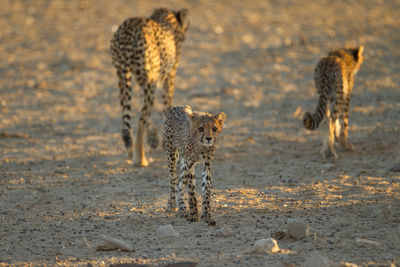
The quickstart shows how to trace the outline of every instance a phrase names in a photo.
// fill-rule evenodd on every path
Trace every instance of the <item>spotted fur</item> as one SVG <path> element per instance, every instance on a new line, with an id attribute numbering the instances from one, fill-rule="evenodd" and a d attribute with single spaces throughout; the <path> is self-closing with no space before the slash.
<path id="1" fill-rule="evenodd" d="M 132 91 L 131 86 L 131 79 L 133 75 L 143 92 L 143 104 L 138 125 L 135 143 L 135 151 L 134 166 L 147 166 L 148 162 L 145 156 L 143 143 L 144 135 L 148 127 L 150 117 L 154 102 L 154 93 L 157 82 L 161 81 L 163 84 L 163 96 L 162 94 L 165 115 L 171 107 L 174 90 L 174 81 L 181 53 L 181 46 L 184 40 L 188 26 L 187 18 L 188 10 L 184 9 L 174 12 L 164 8 L 160 8 L 155 10 L 149 18 L 143 18 L 139 17 L 127 19 L 121 24 L 111 40 L 111 50 L 112 62 L 116 69 L 119 82 L 120 96 L 120 104 L 122 108 L 122 136 L 125 146 L 128 151 L 129 157 L 133 157 L 133 146 L 131 120 L 131 95 Z M 150 138 L 150 146 L 155 146 L 159 143 Z"/>
<path id="2" fill-rule="evenodd" d="M 305 128 L 311 130 L 317 129 L 325 115 L 328 119 L 328 132 L 324 138 L 324 143 L 321 152 L 325 158 L 338 158 L 334 148 L 334 143 L 335 135 L 343 147 L 350 151 L 354 151 L 354 146 L 348 142 L 348 123 L 350 96 L 354 83 L 354 77 L 363 62 L 363 46 L 356 48 L 347 48 L 331 50 L 327 57 L 322 58 L 318 63 L 314 72 L 315 85 L 319 94 L 319 101 L 316 109 L 314 113 L 306 112 L 303 122 Z M 341 123 L 338 120 L 340 115 Z"/>
<path id="3" fill-rule="evenodd" d="M 211 196 L 212 172 L 211 167 L 215 152 L 215 143 L 222 130 L 226 115 L 222 112 L 215 115 L 201 112 L 193 112 L 190 106 L 173 107 L 169 112 L 165 120 L 164 127 L 164 137 L 170 174 L 170 182 L 171 190 L 167 210 L 174 210 L 178 205 L 178 213 L 181 217 L 185 217 L 190 221 L 199 221 L 195 185 L 195 174 L 194 165 L 200 161 L 204 161 L 202 176 L 202 219 L 209 225 L 217 224 L 211 215 L 211 210 L 210 206 Z M 189 189 L 189 213 L 187 213 L 184 197 L 184 188 L 186 184 Z M 178 157 L 180 161 L 180 170 L 179 181 L 176 175 L 176 168 Z"/>

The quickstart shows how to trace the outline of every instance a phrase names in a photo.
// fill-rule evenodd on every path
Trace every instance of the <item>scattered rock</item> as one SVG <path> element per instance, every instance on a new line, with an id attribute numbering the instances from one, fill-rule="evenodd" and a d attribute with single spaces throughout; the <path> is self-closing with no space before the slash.
<path id="1" fill-rule="evenodd" d="M 220 228 L 215 231 L 214 232 L 212 235 L 218 237 L 229 237 L 233 235 L 233 230 L 228 226 L 224 226 Z"/>
<path id="2" fill-rule="evenodd" d="M 122 251 L 128 252 L 132 252 L 135 251 L 131 245 L 123 241 L 107 235 L 103 234 L 99 236 L 101 243 L 97 245 L 96 250 L 99 251 L 104 251 L 120 249 Z"/>
<path id="3" fill-rule="evenodd" d="M 279 251 L 280 250 L 276 240 L 272 238 L 269 238 L 265 239 L 257 240 L 253 247 L 252 252 L 254 253 L 261 254 L 274 253 Z"/>
<path id="4" fill-rule="evenodd" d="M 382 245 L 381 243 L 374 241 L 365 239 L 357 238 L 356 237 L 356 241 L 362 246 L 369 245 L 377 247 L 381 247 Z"/>
<path id="5" fill-rule="evenodd" d="M 179 235 L 180 234 L 176 232 L 171 224 L 166 224 L 168 225 L 161 225 L 157 230 L 157 234 L 158 236 L 163 238 L 166 237 L 178 237 Z"/>
<path id="6" fill-rule="evenodd" d="M 394 165 L 389 169 L 389 171 L 394 172 L 400 172 L 400 163 L 398 163 Z"/>
<path id="7" fill-rule="evenodd" d="M 335 266 L 333 262 L 331 261 L 326 257 L 321 255 L 313 254 L 306 258 L 306 260 L 303 266 L 304 267 L 331 267 Z"/>
<path id="8" fill-rule="evenodd" d="M 303 220 L 295 219 L 289 219 L 287 229 L 288 235 L 297 239 L 301 239 L 310 235 L 310 226 L 302 221 Z"/>

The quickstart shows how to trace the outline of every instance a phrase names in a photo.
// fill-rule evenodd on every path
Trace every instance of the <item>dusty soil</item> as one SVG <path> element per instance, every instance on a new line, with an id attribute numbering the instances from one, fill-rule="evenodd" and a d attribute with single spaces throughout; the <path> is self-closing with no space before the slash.
<path id="1" fill-rule="evenodd" d="M 400 162 L 399 146 L 400 126 L 400 2 L 395 0 L 389 1 L 214 1 L 210 0 L 188 1 L 173 0 L 161 1 L 17 1 L 5 0 L 0 5 L 0 191 L 0 265 L 102 265 L 123 262 L 161 264 L 180 261 L 192 261 L 204 266 L 301 266 L 310 254 L 320 254 L 336 262 L 349 262 L 363 266 L 389 266 L 400 260 L 400 173 L 389 169 Z M 120 114 L 116 76 L 110 61 L 109 44 L 113 30 L 127 17 L 148 15 L 158 6 L 189 9 L 191 25 L 185 44 L 176 83 L 175 104 L 190 104 L 194 109 L 212 112 L 223 111 L 227 114 L 227 125 L 219 141 L 214 170 L 214 211 L 218 226 L 211 227 L 201 223 L 189 223 L 164 210 L 168 197 L 168 175 L 165 156 L 161 149 L 147 153 L 153 159 L 149 168 L 133 169 L 120 138 Z M 358 74 L 351 105 L 350 124 L 350 140 L 356 147 L 356 152 L 347 152 L 338 147 L 339 160 L 331 161 L 322 159 L 319 153 L 323 131 L 309 132 L 303 129 L 301 120 L 305 111 L 314 109 L 317 100 L 312 76 L 315 63 L 332 47 L 359 44 L 365 45 L 365 61 Z M 281 252 L 257 256 L 249 252 L 255 241 L 285 230 L 288 218 L 299 218 L 310 224 L 312 235 L 301 240 L 288 238 L 278 239 Z M 107 234 L 132 244 L 136 252 L 108 251 L 91 251 L 84 240 L 95 247 L 99 234 Z M 161 240 L 156 233 L 157 227 L 170 223 L 181 236 Z M 224 227 L 233 231 L 227 236 L 217 234 Z M 136 88 L 135 109 L 139 111 L 139 92 Z M 160 125 L 161 115 L 154 116 L 154 123 Z"/>

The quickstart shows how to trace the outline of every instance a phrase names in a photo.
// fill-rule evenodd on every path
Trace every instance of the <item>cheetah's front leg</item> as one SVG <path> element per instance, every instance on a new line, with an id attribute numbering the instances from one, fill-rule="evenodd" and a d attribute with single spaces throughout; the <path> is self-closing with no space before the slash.
<path id="1" fill-rule="evenodd" d="M 216 221 L 215 220 L 211 215 L 211 208 L 210 204 L 211 198 L 212 173 L 211 168 L 211 162 L 210 158 L 204 162 L 204 166 L 202 174 L 202 206 L 202 220 L 204 220 L 208 225 L 212 225 L 212 226 L 216 225 Z"/>
<path id="2" fill-rule="evenodd" d="M 188 218 L 188 215 L 184 197 L 184 189 L 187 179 L 186 181 L 187 178 L 190 174 L 190 169 L 188 166 L 187 162 L 182 158 L 180 160 L 180 172 L 177 189 L 176 192 L 176 198 L 178 209 L 178 216 L 185 218 Z"/>
<path id="3" fill-rule="evenodd" d="M 176 168 L 177 156 L 178 156 L 176 148 L 172 147 L 172 146 L 169 141 L 166 147 L 168 160 L 168 166 L 170 173 L 170 196 L 166 209 L 168 211 L 175 211 L 176 209 L 176 199 L 175 194 L 176 196 L 176 191 L 177 181 L 178 179 L 176 175 Z"/>
<path id="4" fill-rule="evenodd" d="M 189 193 L 189 212 L 188 221 L 194 222 L 199 221 L 199 217 L 198 213 L 197 202 L 196 192 L 195 185 L 195 170 L 193 166 L 192 166 L 189 171 L 187 175 L 188 186 L 189 190 L 188 195 Z"/>

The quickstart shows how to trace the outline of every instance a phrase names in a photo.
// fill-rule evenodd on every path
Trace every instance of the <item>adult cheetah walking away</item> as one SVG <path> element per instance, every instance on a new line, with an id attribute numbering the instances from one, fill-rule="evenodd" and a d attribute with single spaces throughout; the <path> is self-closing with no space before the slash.
<path id="1" fill-rule="evenodd" d="M 180 57 L 181 49 L 189 25 L 187 21 L 188 9 L 183 9 L 176 12 L 163 8 L 155 10 L 149 18 L 129 18 L 123 22 L 115 33 L 111 42 L 111 50 L 112 62 L 116 69 L 119 82 L 118 83 L 120 91 L 120 102 L 122 109 L 122 138 L 127 149 L 130 158 L 133 158 L 133 151 L 135 149 L 134 166 L 147 166 L 148 162 L 145 155 L 143 142 L 145 133 L 147 130 L 152 109 L 154 102 L 154 93 L 156 88 L 157 82 L 161 81 L 163 84 L 163 111 L 165 115 L 171 107 L 174 90 L 174 81 Z M 132 74 L 143 91 L 143 105 L 138 124 L 134 149 L 131 123 L 131 96 L 132 92 L 131 81 Z M 157 142 L 150 143 L 153 147 L 157 147 Z"/>
<path id="2" fill-rule="evenodd" d="M 354 77 L 363 62 L 363 46 L 355 48 L 349 48 L 335 49 L 330 52 L 327 57 L 322 58 L 318 63 L 314 72 L 314 77 L 317 90 L 319 94 L 319 100 L 317 108 L 313 114 L 307 112 L 304 117 L 303 122 L 305 129 L 314 130 L 318 127 L 325 115 L 328 119 L 328 129 L 327 133 L 324 137 L 323 146 L 321 152 L 325 158 L 338 158 L 334 148 L 335 135 L 343 147 L 350 151 L 354 151 L 354 146 L 348 140 L 348 123 L 350 96 L 354 83 Z M 339 115 L 341 119 L 341 125 L 339 121 Z"/>
<path id="3" fill-rule="evenodd" d="M 185 217 L 190 221 L 199 221 L 195 185 L 195 172 L 194 165 L 200 161 L 204 162 L 202 177 L 202 219 L 209 225 L 217 224 L 211 215 L 211 209 L 210 205 L 211 197 L 212 172 L 211 167 L 215 152 L 215 143 L 222 130 L 226 115 L 222 112 L 215 115 L 201 112 L 193 112 L 190 106 L 175 107 L 170 110 L 165 120 L 164 127 L 164 138 L 168 160 L 168 165 L 170 173 L 170 182 L 171 190 L 167 210 L 174 210 L 178 204 L 178 213 L 181 217 Z M 189 213 L 187 213 L 184 197 L 184 186 L 188 184 L 189 192 Z M 179 181 L 176 175 L 176 169 L 178 154 L 180 161 L 180 170 Z"/>

